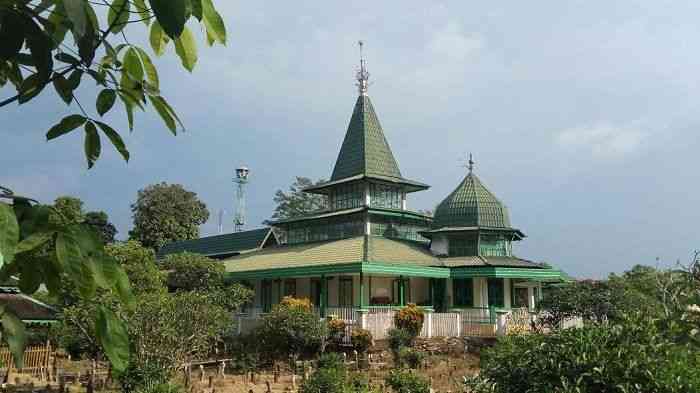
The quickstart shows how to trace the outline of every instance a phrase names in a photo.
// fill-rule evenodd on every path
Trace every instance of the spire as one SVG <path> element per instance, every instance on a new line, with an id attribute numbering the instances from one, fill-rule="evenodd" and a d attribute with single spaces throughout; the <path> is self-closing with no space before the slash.
<path id="1" fill-rule="evenodd" d="M 464 163 L 462 166 L 468 169 L 468 174 L 471 174 L 473 171 L 475 162 L 474 162 L 473 158 L 472 153 L 469 153 L 468 158 L 469 159 L 465 159 Z"/>
<path id="2" fill-rule="evenodd" d="M 367 70 L 365 61 L 363 57 L 363 53 L 362 51 L 364 43 L 360 40 L 358 42 L 360 53 L 360 67 L 356 74 L 356 77 L 358 89 L 361 96 L 366 96 L 368 88 L 368 80 L 370 75 Z"/>

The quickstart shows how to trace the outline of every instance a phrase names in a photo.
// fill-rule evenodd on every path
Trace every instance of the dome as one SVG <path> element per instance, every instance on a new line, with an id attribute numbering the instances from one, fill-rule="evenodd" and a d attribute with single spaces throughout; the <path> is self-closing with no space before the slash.
<path id="1" fill-rule="evenodd" d="M 447 196 L 436 208 L 432 225 L 433 229 L 437 229 L 449 227 L 482 227 L 511 229 L 509 216 L 506 206 L 496 198 L 494 194 L 485 187 L 474 173 L 470 172 L 454 191 Z"/>

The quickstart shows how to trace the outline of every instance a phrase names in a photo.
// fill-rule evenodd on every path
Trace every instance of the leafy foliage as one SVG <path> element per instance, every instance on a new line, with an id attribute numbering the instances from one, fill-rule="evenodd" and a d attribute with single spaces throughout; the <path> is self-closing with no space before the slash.
<path id="1" fill-rule="evenodd" d="M 428 393 L 430 389 L 429 381 L 422 377 L 410 371 L 401 369 L 397 369 L 390 372 L 385 379 L 386 384 L 391 387 L 394 392 L 399 393 Z"/>
<path id="2" fill-rule="evenodd" d="M 482 370 L 479 378 L 468 380 L 467 384 L 478 392 L 507 392 L 511 393 L 540 391 L 565 392 L 687 392 L 700 390 L 700 354 L 686 346 L 675 344 L 665 337 L 653 320 L 645 317 L 626 320 L 613 326 L 592 325 L 579 329 L 569 329 L 550 335 L 540 335 L 508 336 L 499 340 L 498 345 L 482 354 Z"/>
<path id="3" fill-rule="evenodd" d="M 415 304 L 411 303 L 396 312 L 394 316 L 394 323 L 397 328 L 406 331 L 414 338 L 418 336 L 423 326 L 424 318 L 425 318 L 423 310 Z"/>
<path id="4" fill-rule="evenodd" d="M 168 184 L 164 182 L 148 186 L 144 189 L 138 191 L 137 200 L 131 206 L 134 222 L 134 228 L 129 234 L 131 239 L 140 241 L 144 246 L 158 249 L 167 243 L 180 240 L 194 239 L 199 237 L 199 226 L 208 220 L 209 212 L 205 204 L 199 200 L 196 193 L 188 191 L 178 184 Z"/>
<path id="5" fill-rule="evenodd" d="M 276 206 L 272 216 L 271 221 L 298 217 L 326 209 L 327 205 L 326 197 L 322 195 L 309 193 L 303 191 L 305 188 L 324 183 L 325 179 L 314 182 L 309 178 L 297 176 L 294 182 L 286 193 L 282 190 L 277 190 L 274 196 L 273 200 L 277 206 Z"/>
<path id="6" fill-rule="evenodd" d="M 302 300 L 285 297 L 281 303 L 274 306 L 271 312 L 264 317 L 261 324 L 258 328 L 257 336 L 263 340 L 263 347 L 271 354 L 284 359 L 289 357 L 298 358 L 304 355 L 312 356 L 324 351 L 328 337 L 328 328 L 326 322 L 319 319 Z"/>
<path id="7" fill-rule="evenodd" d="M 98 289 L 118 298 L 128 307 L 134 303 L 131 288 L 126 274 L 116 261 L 106 253 L 99 236 L 93 228 L 80 220 L 80 203 L 74 199 L 58 200 L 55 206 L 32 204 L 29 199 L 15 196 L 8 190 L 3 190 L 1 197 L 11 200 L 14 204 L 0 203 L 0 280 L 6 280 L 12 276 L 19 277 L 19 288 L 26 293 L 34 293 L 41 285 L 45 286 L 51 297 L 59 297 L 62 281 L 74 286 L 81 299 L 93 299 Z M 112 316 L 104 304 L 96 304 L 96 312 L 90 316 L 96 324 L 97 341 L 105 351 L 116 370 L 122 370 L 129 358 L 128 343 L 118 333 L 124 329 L 123 323 Z M 24 326 L 12 312 L 2 307 L 0 311 L 2 319 L 2 337 L 12 350 L 18 364 L 22 363 L 22 352 L 26 338 Z"/>
<path id="8" fill-rule="evenodd" d="M 351 335 L 351 343 L 354 350 L 361 354 L 365 353 L 374 345 L 374 341 L 371 332 L 365 329 L 357 328 L 353 328 Z"/>
<path id="9" fill-rule="evenodd" d="M 119 232 L 114 225 L 110 222 L 108 216 L 105 212 L 101 211 L 97 211 L 95 212 L 89 212 L 85 214 L 85 223 L 91 226 L 97 230 L 100 235 L 102 242 L 106 244 L 114 243 L 116 234 Z"/>
<path id="10" fill-rule="evenodd" d="M 173 254 L 167 255 L 164 259 L 158 262 L 165 270 L 169 271 L 167 281 L 168 286 L 172 289 L 192 290 L 223 287 L 225 270 L 222 264 L 214 260 L 198 254 L 190 253 L 183 253 Z"/>
<path id="11" fill-rule="evenodd" d="M 127 41 L 125 33 L 133 23 L 144 23 L 150 33 L 150 43 L 154 53 L 161 57 L 171 41 L 185 68 L 191 72 L 197 61 L 196 41 L 186 26 L 186 22 L 194 20 L 202 25 L 208 45 L 226 44 L 226 29 L 222 19 L 210 0 L 115 0 L 100 2 L 81 0 L 45 0 L 38 2 L 18 0 L 5 0 L 0 2 L 0 88 L 10 82 L 16 90 L 16 94 L 0 102 L 0 108 L 15 102 L 25 104 L 40 95 L 50 83 L 66 105 L 76 103 L 80 113 L 66 116 L 50 129 L 46 135 L 48 141 L 72 132 L 83 126 L 85 151 L 88 167 L 92 167 L 100 155 L 102 135 L 108 139 L 125 160 L 129 160 L 129 153 L 120 134 L 99 118 L 113 109 L 117 97 L 122 102 L 130 129 L 133 130 L 134 108 L 144 110 L 150 102 L 170 130 L 175 133 L 182 125 L 176 113 L 161 94 L 158 73 L 151 58 L 144 49 Z M 102 88 L 96 98 L 96 115 L 89 115 L 87 106 L 80 105 L 77 96 L 79 86 L 88 77 Z M 98 15 L 97 7 L 102 7 L 105 15 Z M 65 39 L 68 31 L 72 33 L 72 40 Z"/>

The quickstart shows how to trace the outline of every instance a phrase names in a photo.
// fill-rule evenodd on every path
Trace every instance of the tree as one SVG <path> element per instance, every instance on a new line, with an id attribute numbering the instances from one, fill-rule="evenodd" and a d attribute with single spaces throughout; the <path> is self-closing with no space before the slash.
<path id="1" fill-rule="evenodd" d="M 308 193 L 303 191 L 305 188 L 324 183 L 326 180 L 319 180 L 314 183 L 311 179 L 297 176 L 295 181 L 289 188 L 288 193 L 278 189 L 274 196 L 273 200 L 277 205 L 270 220 L 266 222 L 297 217 L 327 209 L 327 199 L 324 195 Z"/>
<path id="2" fill-rule="evenodd" d="M 85 214 L 85 222 L 96 229 L 100 235 L 104 244 L 114 243 L 116 235 L 118 231 L 114 225 L 110 222 L 107 213 L 100 211 L 93 211 Z"/>
<path id="3" fill-rule="evenodd" d="M 63 283 L 68 283 L 76 288 L 77 295 L 82 299 L 94 299 L 98 289 L 112 295 L 129 307 L 134 303 L 127 275 L 115 260 L 106 253 L 98 235 L 92 227 L 80 221 L 80 204 L 74 199 L 58 200 L 55 206 L 41 205 L 28 198 L 17 196 L 7 189 L 0 188 L 0 198 L 9 199 L 13 204 L 0 203 L 0 280 L 4 281 L 13 276 L 18 277 L 20 290 L 25 293 L 34 293 L 42 284 L 54 299 L 60 295 Z M 129 343 L 124 324 L 111 309 L 98 301 L 94 310 L 90 316 L 95 332 L 96 341 L 106 353 L 115 369 L 119 371 L 125 370 L 129 355 Z M 23 360 L 22 354 L 26 338 L 25 327 L 13 312 L 0 306 L 2 340 L 7 343 L 17 363 L 21 365 Z"/>
<path id="4" fill-rule="evenodd" d="M 205 33 L 207 44 L 226 44 L 226 30 L 223 20 L 214 7 L 211 0 L 115 0 L 99 2 L 84 0 L 45 0 L 37 2 L 22 0 L 2 0 L 0 4 L 0 88 L 10 82 L 16 90 L 16 95 L 0 100 L 0 108 L 17 101 L 21 106 L 36 97 L 51 83 L 63 102 L 70 106 L 74 101 L 80 112 L 64 117 L 45 134 L 48 141 L 71 132 L 83 126 L 85 142 L 85 154 L 89 168 L 93 166 L 101 151 L 100 132 L 108 139 L 125 160 L 129 160 L 129 153 L 119 133 L 110 125 L 100 120 L 103 115 L 112 109 L 117 98 L 123 103 L 130 130 L 133 130 L 133 111 L 138 108 L 144 111 L 149 102 L 172 133 L 176 134 L 182 124 L 175 112 L 162 95 L 158 72 L 146 50 L 126 40 L 128 31 L 131 35 L 135 23 L 144 23 L 149 33 L 149 41 L 154 54 L 161 57 L 171 41 L 183 67 L 192 72 L 197 60 L 197 50 L 194 36 L 186 25 L 193 19 L 201 25 Z M 91 78 L 101 89 L 96 95 L 94 111 L 79 102 L 77 96 L 78 87 L 85 78 Z M 71 32 L 72 39 L 66 40 L 67 31 Z"/>
<path id="5" fill-rule="evenodd" d="M 134 228 L 129 234 L 131 239 L 140 241 L 142 245 L 153 248 L 157 250 L 165 244 L 175 241 L 199 238 L 199 226 L 207 221 L 209 217 L 209 212 L 205 204 L 199 200 L 196 193 L 188 191 L 181 185 L 162 183 L 148 186 L 144 189 L 139 190 L 136 202 L 131 205 L 134 223 Z"/>

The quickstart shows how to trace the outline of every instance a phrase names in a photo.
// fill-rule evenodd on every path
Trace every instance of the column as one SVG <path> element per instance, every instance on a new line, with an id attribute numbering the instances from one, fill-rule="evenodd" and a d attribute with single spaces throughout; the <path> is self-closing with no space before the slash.
<path id="1" fill-rule="evenodd" d="M 427 333 L 427 337 L 430 338 L 433 336 L 433 317 L 432 319 L 433 314 L 433 310 L 425 310 L 424 312 L 426 328 Z"/>
<path id="2" fill-rule="evenodd" d="M 400 306 L 404 306 L 405 304 L 405 282 L 402 275 L 401 277 L 400 275 L 398 283 L 399 291 L 399 302 Z"/>
<path id="3" fill-rule="evenodd" d="M 507 317 L 510 312 L 502 309 L 498 309 L 496 312 L 496 323 L 497 327 L 496 332 L 498 336 L 502 336 L 506 335 L 507 331 Z"/>
<path id="4" fill-rule="evenodd" d="M 535 309 L 535 292 L 534 287 L 528 285 L 527 289 L 528 303 L 528 307 L 530 311 L 534 311 Z"/>
<path id="5" fill-rule="evenodd" d="M 321 275 L 320 284 L 321 285 L 320 292 L 320 302 L 319 300 L 320 306 L 319 304 L 320 316 L 321 318 L 325 317 L 325 312 L 327 305 L 327 281 L 325 275 Z"/>
<path id="6" fill-rule="evenodd" d="M 364 277 L 362 271 L 360 271 L 359 278 L 359 308 L 364 310 L 365 306 L 364 287 Z"/>

